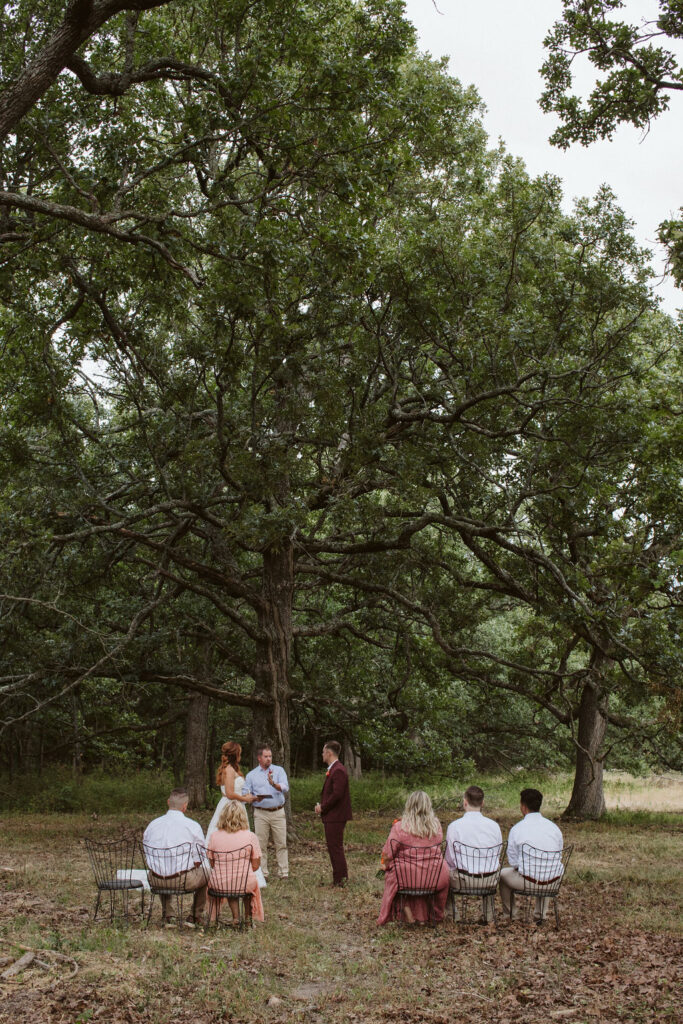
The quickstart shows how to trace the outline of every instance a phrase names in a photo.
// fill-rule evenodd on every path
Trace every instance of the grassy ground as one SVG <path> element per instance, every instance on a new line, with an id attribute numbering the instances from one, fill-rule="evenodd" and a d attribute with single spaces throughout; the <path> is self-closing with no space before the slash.
<path id="1" fill-rule="evenodd" d="M 297 842 L 291 845 L 291 880 L 271 883 L 264 894 L 266 924 L 244 934 L 160 930 L 157 911 L 148 932 L 135 923 L 127 928 L 91 922 L 94 888 L 83 842 L 84 836 L 109 837 L 123 827 L 142 827 L 150 816 L 137 813 L 117 816 L 10 814 L 2 822 L 0 863 L 0 973 L 28 947 L 38 957 L 21 975 L 1 982 L 0 1015 L 1 1024 L 84 1024 L 89 1020 L 117 1024 L 251 1022 L 324 1021 L 468 1024 L 626 1022 L 680 1022 L 683 933 L 680 910 L 683 814 L 614 810 L 605 822 L 563 825 L 566 839 L 576 847 L 560 900 L 561 930 L 500 921 L 498 928 L 446 923 L 437 930 L 375 926 L 383 884 L 376 877 L 378 855 L 397 807 L 361 813 L 346 830 L 351 882 L 347 890 L 333 890 L 320 826 L 310 813 L 296 814 Z M 515 819 L 516 784 L 510 792 L 490 786 L 490 810 L 506 829 Z M 433 791 L 444 826 L 453 816 L 455 797 Z M 210 812 L 198 816 L 206 826 Z"/>

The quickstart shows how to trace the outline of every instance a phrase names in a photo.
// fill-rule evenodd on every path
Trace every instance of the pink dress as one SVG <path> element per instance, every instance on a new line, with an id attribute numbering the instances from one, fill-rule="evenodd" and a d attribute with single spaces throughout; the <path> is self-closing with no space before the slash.
<path id="1" fill-rule="evenodd" d="M 442 922 L 449 889 L 449 870 L 443 859 L 439 849 L 434 850 L 434 846 L 442 840 L 442 830 L 428 838 L 418 837 L 403 831 L 400 820 L 394 823 L 382 851 L 382 861 L 386 870 L 384 892 L 377 924 L 383 925 L 392 919 L 393 906 L 398 887 L 395 866 L 392 859 L 392 840 L 404 843 L 411 847 L 433 848 L 429 851 L 425 850 L 424 864 L 417 863 L 417 877 L 413 871 L 413 878 L 418 888 L 421 883 L 427 884 L 428 878 L 433 878 L 436 857 L 442 861 L 437 882 L 437 891 L 434 900 L 434 915 L 437 922 Z M 429 921 L 429 907 L 427 899 L 423 897 L 412 897 L 405 900 L 405 904 L 411 909 L 415 921 L 424 922 Z"/>
<path id="2" fill-rule="evenodd" d="M 218 829 L 211 834 L 208 845 L 209 859 L 212 852 L 233 852 L 249 844 L 253 847 L 251 857 L 261 857 L 261 848 L 258 839 L 254 833 L 248 830 L 241 830 L 233 833 L 229 833 L 222 829 Z M 252 894 L 252 916 L 259 921 L 264 921 L 264 914 L 263 905 L 256 875 L 250 865 L 248 873 L 246 889 Z M 208 885 L 211 887 L 214 879 L 213 871 Z M 225 877 L 220 881 L 225 884 Z M 220 882 L 217 887 L 222 887 Z"/>

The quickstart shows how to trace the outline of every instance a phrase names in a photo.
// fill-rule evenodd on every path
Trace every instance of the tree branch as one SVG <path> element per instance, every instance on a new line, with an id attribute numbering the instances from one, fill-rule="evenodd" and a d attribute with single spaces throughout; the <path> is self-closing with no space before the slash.
<path id="1" fill-rule="evenodd" d="M 126 219 L 126 213 L 96 215 L 69 205 L 54 203 L 32 196 L 16 193 L 0 191 L 0 207 L 20 209 L 52 218 L 76 224 L 98 233 L 105 234 L 124 242 L 150 247 L 156 251 L 172 268 L 181 272 L 197 287 L 201 287 L 201 280 L 193 269 L 177 261 L 164 244 L 149 236 L 119 229 L 114 226 L 117 220 Z"/>
<path id="2" fill-rule="evenodd" d="M 155 80 L 196 81 L 210 82 L 214 79 L 212 73 L 201 67 L 170 58 L 163 58 L 149 62 L 136 70 L 115 74 L 110 72 L 98 76 L 84 59 L 74 53 L 66 65 L 80 80 L 86 91 L 94 95 L 104 95 L 121 96 L 133 85 Z"/>
<path id="3" fill-rule="evenodd" d="M 94 0 L 71 0 L 65 12 L 64 20 L 34 58 L 0 96 L 0 140 L 12 131 L 52 85 L 78 48 L 106 22 L 123 10 L 142 11 L 164 6 L 172 0 Z"/>

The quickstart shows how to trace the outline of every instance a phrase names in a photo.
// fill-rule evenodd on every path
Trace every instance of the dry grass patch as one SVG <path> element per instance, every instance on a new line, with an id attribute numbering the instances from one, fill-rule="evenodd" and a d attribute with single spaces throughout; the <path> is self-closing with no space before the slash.
<path id="1" fill-rule="evenodd" d="M 637 777 L 624 772 L 607 772 L 605 784 L 605 799 L 608 810 L 668 812 L 683 814 L 683 776 L 679 773 L 670 773 L 645 777 Z"/>

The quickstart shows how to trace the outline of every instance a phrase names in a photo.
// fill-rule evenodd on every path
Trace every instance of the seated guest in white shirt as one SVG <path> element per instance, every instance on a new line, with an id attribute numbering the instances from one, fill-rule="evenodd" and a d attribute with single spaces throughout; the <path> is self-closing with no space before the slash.
<path id="1" fill-rule="evenodd" d="M 513 826 L 509 833 L 507 855 L 510 866 L 501 871 L 500 890 L 504 910 L 509 916 L 513 890 L 523 891 L 525 877 L 528 881 L 549 882 L 562 873 L 561 854 L 563 847 L 563 838 L 560 830 L 555 824 L 540 813 L 543 796 L 538 790 L 529 788 L 520 792 L 520 809 L 523 816 L 522 820 Z M 549 901 L 539 895 L 536 899 L 534 917 L 537 923 L 546 919 Z M 522 864 L 522 848 L 525 844 L 557 856 L 538 859 L 528 855 Z M 512 899 L 512 917 L 517 917 L 517 907 Z"/>
<path id="2" fill-rule="evenodd" d="M 199 823 L 185 816 L 190 796 L 185 789 L 178 788 L 172 791 L 167 801 L 169 809 L 166 814 L 153 820 L 147 827 L 142 838 L 146 860 L 153 885 L 160 879 L 166 879 L 165 887 L 172 889 L 182 886 L 183 890 L 194 892 L 192 913 L 184 923 L 190 927 L 200 922 L 205 909 L 207 894 L 207 876 L 203 865 L 204 833 Z M 160 895 L 162 906 L 162 919 L 164 924 L 172 924 L 174 920 L 170 912 L 172 895 Z M 153 851 L 168 851 L 183 844 L 190 844 L 189 853 L 182 856 L 166 857 Z"/>
<path id="3" fill-rule="evenodd" d="M 463 797 L 464 815 L 448 826 L 445 858 L 450 870 L 450 885 L 452 893 L 465 893 L 470 887 L 480 885 L 482 876 L 493 873 L 497 870 L 502 842 L 501 830 L 497 822 L 483 815 L 482 811 L 484 792 L 479 786 L 473 785 L 466 790 Z M 482 901 L 482 923 L 493 919 L 493 897 L 484 897 Z M 455 918 L 459 916 L 458 900 L 454 898 Z"/>

